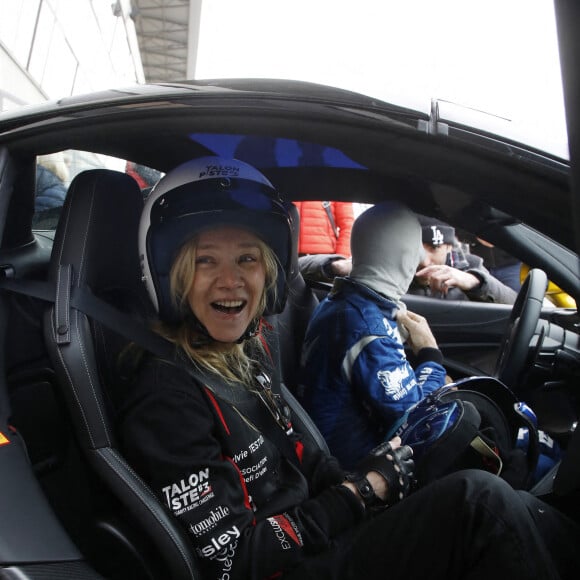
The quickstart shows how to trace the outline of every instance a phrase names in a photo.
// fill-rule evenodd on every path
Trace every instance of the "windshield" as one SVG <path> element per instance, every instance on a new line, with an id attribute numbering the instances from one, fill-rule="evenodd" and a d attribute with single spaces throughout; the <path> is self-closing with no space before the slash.
<path id="1" fill-rule="evenodd" d="M 7 51 L 4 65 L 5 81 L 0 89 L 0 110 L 110 89 L 129 87 L 136 83 L 177 83 L 187 80 L 246 78 L 292 79 L 343 88 L 413 110 L 450 126 L 470 126 L 567 159 L 568 151 L 554 0 L 315 0 L 276 1 L 266 0 L 157 1 L 153 10 L 150 0 L 133 0 L 129 2 L 55 2 L 51 0 L 15 0 L 4 3 L 0 26 L 0 53 Z"/>
<path id="2" fill-rule="evenodd" d="M 429 112 L 432 99 L 439 103 L 440 118 L 473 126 L 532 146 L 563 158 L 568 158 L 568 150 L 554 9 L 552 0 L 437 0 L 414 0 L 410 2 L 365 0 L 354 3 L 341 0 L 298 0 L 284 4 L 265 0 L 223 0 L 202 3 L 199 43 L 195 78 L 287 78 L 326 84 L 359 92 L 396 104 Z"/>

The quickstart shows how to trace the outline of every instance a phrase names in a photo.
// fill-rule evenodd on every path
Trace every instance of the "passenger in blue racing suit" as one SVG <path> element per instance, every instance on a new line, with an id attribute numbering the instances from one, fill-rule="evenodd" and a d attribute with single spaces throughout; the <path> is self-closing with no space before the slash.
<path id="1" fill-rule="evenodd" d="M 410 407 L 446 382 L 446 372 L 441 364 L 442 356 L 425 319 L 407 311 L 399 299 L 407 291 L 422 255 L 421 228 L 415 214 L 401 205 L 389 202 L 374 206 L 359 216 L 353 227 L 351 238 L 353 267 L 349 277 L 335 279 L 332 291 L 317 307 L 308 326 L 303 347 L 301 378 L 298 396 L 327 441 L 332 452 L 346 468 L 352 467 L 371 449 L 394 433 Z M 413 368 L 406 357 L 401 334 L 407 339 L 416 355 Z"/>
<path id="2" fill-rule="evenodd" d="M 183 527 L 199 563 L 203 580 L 257 580 L 278 579 L 356 580 L 361 577 L 398 579 L 419 578 L 474 580 L 494 576 L 516 580 L 557 579 L 561 570 L 579 571 L 573 547 L 579 536 L 574 522 L 528 494 L 518 494 L 503 481 L 483 471 L 464 470 L 410 494 L 413 469 L 412 450 L 396 439 L 375 449 L 350 474 L 308 438 L 294 431 L 292 415 L 279 393 L 261 336 L 261 314 L 280 312 L 287 273 L 291 271 L 290 217 L 266 177 L 242 162 L 211 157 L 195 160 L 168 173 L 153 190 L 144 209 L 140 231 L 140 248 L 145 282 L 160 317 L 156 329 L 173 347 L 164 355 L 145 354 L 120 410 L 117 426 L 124 456 Z"/>

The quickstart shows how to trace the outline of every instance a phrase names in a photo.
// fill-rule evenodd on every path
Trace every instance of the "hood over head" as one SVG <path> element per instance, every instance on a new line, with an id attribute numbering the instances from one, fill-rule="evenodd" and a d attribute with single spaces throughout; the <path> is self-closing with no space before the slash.
<path id="1" fill-rule="evenodd" d="M 397 202 L 390 201 L 375 205 L 364 212 L 355 221 L 351 232 L 352 269 L 350 277 L 360 283 L 364 284 L 380 294 L 398 303 L 402 295 L 407 292 L 423 254 L 421 226 L 415 214 L 405 206 Z"/>

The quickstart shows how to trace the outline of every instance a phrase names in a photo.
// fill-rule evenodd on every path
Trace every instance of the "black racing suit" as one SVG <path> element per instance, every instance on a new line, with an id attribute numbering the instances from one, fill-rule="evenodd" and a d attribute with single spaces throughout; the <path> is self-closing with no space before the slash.
<path id="1" fill-rule="evenodd" d="M 335 461 L 295 434 L 287 436 L 267 407 L 255 394 L 239 384 L 220 390 L 219 396 L 191 376 L 183 366 L 151 358 L 144 365 L 119 417 L 119 433 L 126 458 L 188 531 L 206 580 L 260 580 L 282 577 L 286 580 L 357 580 L 361 578 L 424 578 L 454 580 L 481 580 L 493 577 L 517 580 L 576 578 L 580 567 L 576 547 L 580 539 L 577 525 L 526 492 L 515 492 L 506 482 L 484 471 L 464 470 L 439 480 L 414 493 L 400 503 L 363 520 L 364 511 L 356 496 L 340 484 L 344 474 Z"/>
<path id="2" fill-rule="evenodd" d="M 150 359 L 143 368 L 132 392 L 128 398 L 119 424 L 124 453 L 131 464 L 188 530 L 208 578 L 262 579 L 294 565 L 308 554 L 320 552 L 329 546 L 330 539 L 363 518 L 363 507 L 347 488 L 337 486 L 345 477 L 335 459 L 327 456 L 296 434 L 288 438 L 260 399 L 241 384 L 228 388 L 228 402 L 197 382 L 183 367 L 157 359 Z M 275 442 L 254 426 L 268 424 L 289 441 L 287 452 L 294 454 L 293 461 L 287 459 Z"/>

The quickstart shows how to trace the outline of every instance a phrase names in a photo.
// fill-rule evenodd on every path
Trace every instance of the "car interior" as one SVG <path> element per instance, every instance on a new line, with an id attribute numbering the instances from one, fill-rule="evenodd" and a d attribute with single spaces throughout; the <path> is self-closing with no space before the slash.
<path id="1" fill-rule="evenodd" d="M 65 570 L 73 578 L 200 579 L 195 560 L 184 533 L 118 451 L 114 426 L 115 403 L 124 382 L 122 357 L 132 339 L 132 321 L 144 327 L 153 314 L 141 278 L 136 232 L 144 195 L 135 179 L 126 174 L 124 159 L 154 168 L 161 174 L 184 160 L 210 153 L 238 155 L 264 172 L 288 199 L 319 199 L 321 191 L 332 192 L 334 199 L 372 204 L 387 198 L 399 199 L 420 212 L 439 216 L 516 252 L 521 259 L 549 271 L 551 280 L 563 288 L 574 288 L 578 267 L 569 230 L 560 227 L 560 213 L 548 205 L 540 218 L 530 212 L 528 226 L 510 216 L 520 211 L 518 195 L 541 204 L 547 192 L 563 204 L 568 186 L 564 172 L 543 173 L 541 165 L 531 177 L 496 162 L 492 151 L 480 159 L 442 144 L 436 157 L 420 137 L 406 144 L 403 130 L 397 148 L 384 146 L 385 135 L 375 134 L 372 124 L 359 134 L 327 123 L 319 116 L 308 136 L 282 115 L 277 127 L 283 137 L 273 137 L 266 118 L 252 120 L 251 133 L 244 135 L 244 117 L 200 120 L 184 138 L 182 114 L 167 113 L 159 126 L 143 117 L 141 126 L 113 117 L 88 130 L 80 120 L 70 119 L 65 138 L 32 129 L 8 151 L 0 149 L 0 202 L 8 216 L 0 249 L 5 291 L 0 294 L 3 379 L 0 389 L 0 436 L 5 431 L 16 444 L 0 446 L 18 477 L 1 476 L 13 488 L 0 499 L 2 537 L 9 537 L 10 523 L 26 516 L 37 522 L 38 537 L 15 538 L 0 550 L 0 561 L 21 562 L 20 568 L 30 577 L 42 567 L 44 575 Z M 543 428 L 566 448 L 572 438 L 580 407 L 576 385 L 580 368 L 580 346 L 577 309 L 555 307 L 543 301 L 546 279 L 534 273 L 525 287 L 515 315 L 511 305 L 452 302 L 407 295 L 404 300 L 409 309 L 426 316 L 440 346 L 448 373 L 455 379 L 478 375 L 498 376 L 534 407 Z M 299 426 L 325 449 L 325 442 L 294 399 L 301 344 L 310 315 L 332 286 L 303 279 L 296 262 L 290 282 L 285 312 L 266 320 L 272 356 L 278 361 L 286 396 Z M 36 155 L 65 149 L 84 162 L 71 180 L 63 207 L 41 216 L 34 212 Z M 528 329 L 513 326 L 531 302 L 537 307 Z M 123 161 L 113 169 L 102 161 L 102 154 Z M 325 141 L 316 144 L 311 133 L 324 128 Z M 93 154 L 83 150 L 89 130 Z M 110 137 L 112 127 L 115 135 L 129 135 L 122 143 Z M 421 178 L 410 178 L 417 166 L 422 166 Z M 553 241 L 533 229 L 534 224 L 553 237 Z M 236 133 L 222 131 L 229 123 L 240 130 Z M 151 143 L 150 135 L 157 131 L 164 137 Z M 507 353 L 511 365 L 497 363 Z M 526 348 L 511 349 L 513 339 Z M 23 480 L 31 489 L 14 488 Z M 541 254 L 529 249 L 540 244 Z M 529 342 L 536 346 L 530 357 Z"/>

